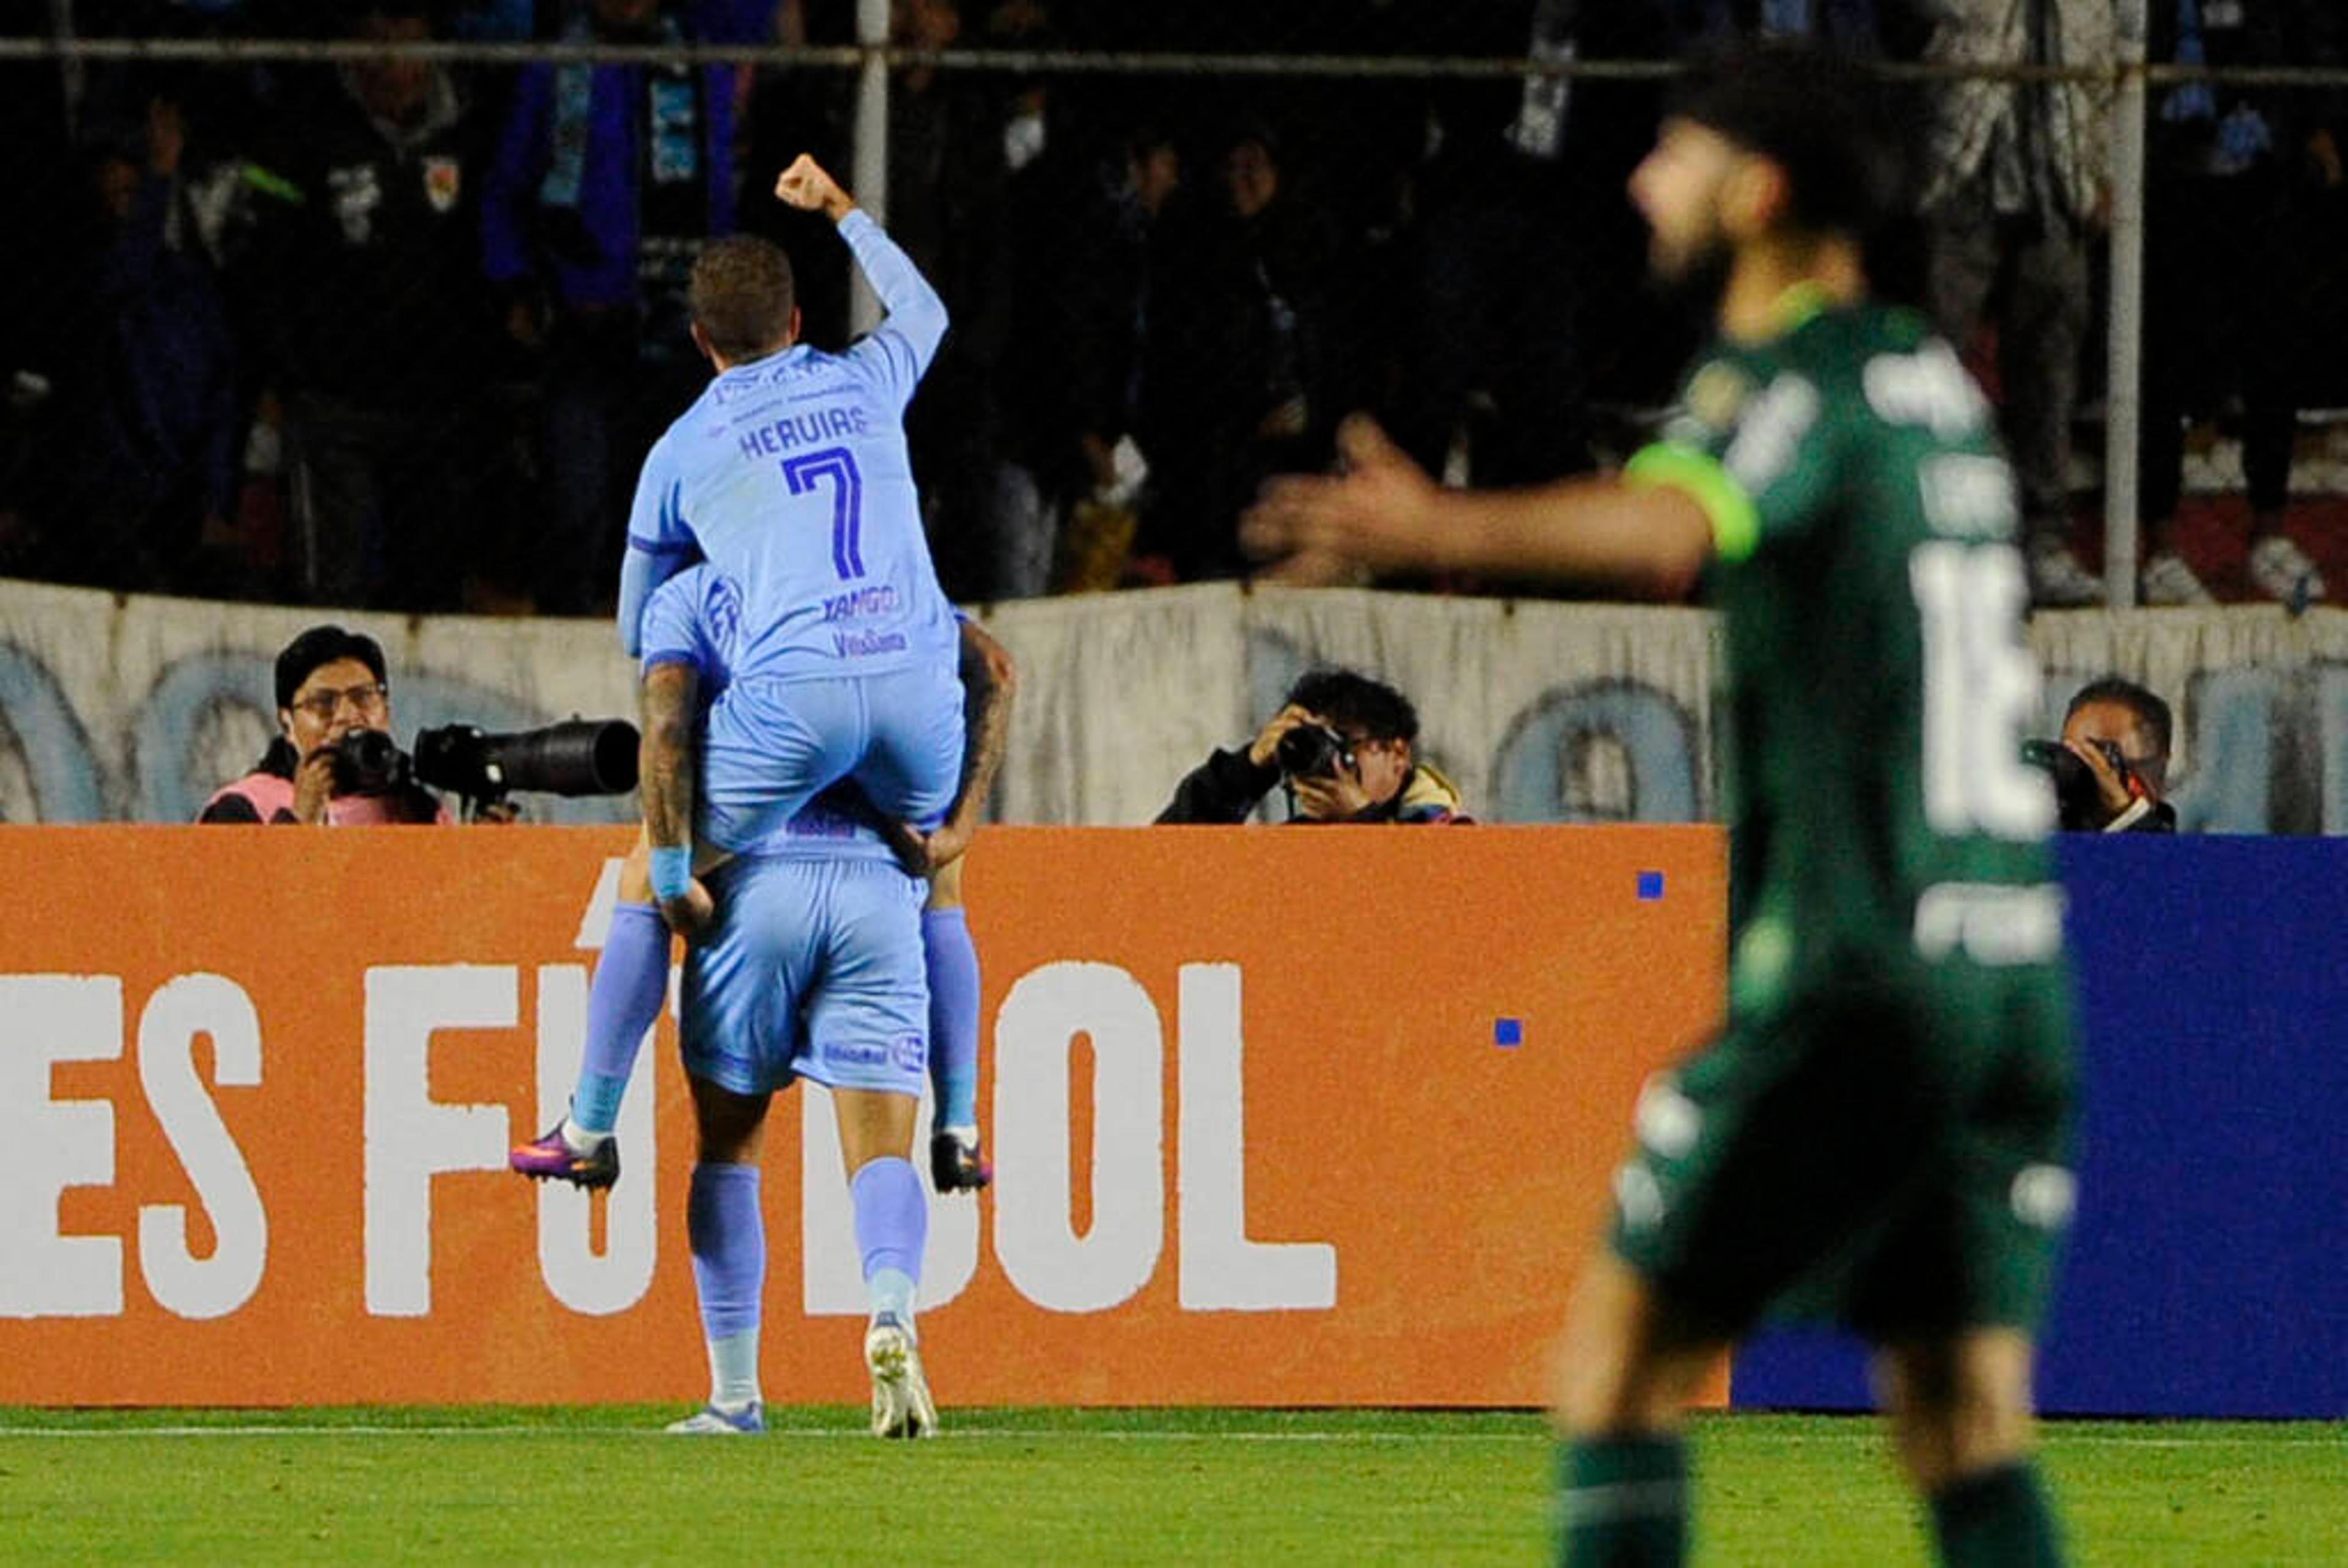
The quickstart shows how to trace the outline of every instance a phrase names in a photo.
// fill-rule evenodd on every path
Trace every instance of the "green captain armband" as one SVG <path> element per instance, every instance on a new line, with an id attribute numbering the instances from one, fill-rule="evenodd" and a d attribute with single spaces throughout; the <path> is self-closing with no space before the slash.
<path id="1" fill-rule="evenodd" d="M 1759 542 L 1760 520 L 1753 497 L 1717 459 L 1692 446 L 1660 441 L 1635 452 L 1623 469 L 1623 481 L 1637 488 L 1668 487 L 1683 493 L 1696 504 L 1710 522 L 1715 552 L 1721 559 L 1733 562 L 1749 558 Z"/>

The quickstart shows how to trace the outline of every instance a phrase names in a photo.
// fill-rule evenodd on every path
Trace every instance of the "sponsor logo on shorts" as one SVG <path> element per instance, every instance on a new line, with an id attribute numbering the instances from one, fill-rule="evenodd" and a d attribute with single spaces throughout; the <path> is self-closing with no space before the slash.
<path id="1" fill-rule="evenodd" d="M 895 1066 L 905 1072 L 919 1073 L 926 1071 L 928 1055 L 927 1039 L 920 1033 L 899 1034 L 891 1042 L 889 1051 Z"/>
<path id="2" fill-rule="evenodd" d="M 901 1073 L 917 1074 L 925 1070 L 927 1061 L 927 1037 L 915 1031 L 898 1035 L 885 1043 L 868 1043 L 829 1040 L 818 1042 L 817 1054 L 827 1062 L 845 1067 L 887 1070 Z"/>

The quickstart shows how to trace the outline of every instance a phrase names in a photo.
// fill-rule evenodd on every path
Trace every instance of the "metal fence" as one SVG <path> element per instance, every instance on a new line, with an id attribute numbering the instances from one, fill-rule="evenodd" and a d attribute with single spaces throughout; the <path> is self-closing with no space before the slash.
<path id="1" fill-rule="evenodd" d="M 1338 415 L 1371 407 L 1429 467 L 1470 483 L 1532 482 L 1619 456 L 1670 391 L 1701 324 L 1642 283 L 1643 237 L 1622 186 L 1653 135 L 1676 50 L 1716 19 L 1704 4 L 1163 5 L 865 0 L 703 6 L 633 43 L 564 30 L 499 41 L 515 5 L 365 6 L 336 37 L 236 36 L 233 19 L 173 36 L 93 36 L 52 0 L 40 36 L 0 39 L 0 149 L 12 208 L 0 245 L 0 370 L 11 377 L 0 463 L 0 571 L 129 588 L 397 609 L 595 612 L 607 600 L 635 462 L 702 374 L 677 315 L 676 281 L 703 234 L 736 227 L 779 239 L 796 258 L 808 338 L 836 345 L 871 318 L 836 240 L 764 196 L 778 167 L 808 149 L 840 171 L 945 293 L 957 326 L 915 405 L 911 431 L 942 573 L 965 600 L 1238 573 L 1231 519 L 1264 473 L 1322 464 Z M 2348 515 L 2332 507 L 2348 379 L 2348 214 L 2337 159 L 2348 72 L 2288 63 L 2145 63 L 2144 7 L 2127 4 L 2110 60 L 2051 68 L 1886 65 L 1920 126 L 1969 85 L 1995 85 L 2041 106 L 2075 88 L 2111 107 L 2095 212 L 1991 216 L 1952 309 L 1945 224 L 1921 221 L 1887 253 L 1885 285 L 1967 320 L 2054 543 L 2093 563 L 2111 603 L 2134 602 L 2143 557 L 2177 549 L 2226 598 L 2260 593 L 2253 546 L 2281 530 L 2348 589 Z M 2062 320 L 2031 313 L 2033 221 L 2071 247 Z M 2253 490 L 2253 519 L 2209 492 Z M 1818 25 L 1874 9 L 1826 0 Z M 123 6 L 124 26 L 180 9 Z"/>

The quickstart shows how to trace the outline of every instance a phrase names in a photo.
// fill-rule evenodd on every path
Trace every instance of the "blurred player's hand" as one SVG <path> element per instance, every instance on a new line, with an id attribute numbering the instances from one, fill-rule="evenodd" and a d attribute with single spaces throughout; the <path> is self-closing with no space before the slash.
<path id="1" fill-rule="evenodd" d="M 699 878 L 692 879 L 684 896 L 658 900 L 661 913 L 671 930 L 689 942 L 695 941 L 709 929 L 715 919 L 714 899 Z"/>
<path id="2" fill-rule="evenodd" d="M 1385 568 L 1439 566 L 1441 537 L 1434 513 L 1438 487 L 1370 420 L 1356 414 L 1341 425 L 1338 440 L 1341 471 L 1334 477 L 1287 477 L 1273 480 L 1242 518 L 1241 538 L 1249 550 L 1260 558 L 1282 562 L 1272 574 L 1292 580 L 1326 580 L 1344 565 Z"/>
<path id="3" fill-rule="evenodd" d="M 775 189 L 775 197 L 791 206 L 805 210 L 820 210 L 836 223 L 855 207 L 852 199 L 810 155 L 801 153 L 778 178 Z"/>

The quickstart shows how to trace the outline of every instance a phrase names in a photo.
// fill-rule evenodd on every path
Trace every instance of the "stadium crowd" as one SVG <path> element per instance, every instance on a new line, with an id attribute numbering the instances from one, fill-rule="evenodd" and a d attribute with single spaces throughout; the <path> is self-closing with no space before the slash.
<path id="1" fill-rule="evenodd" d="M 0 152 L 20 215 L 0 241 L 0 572 L 104 587 L 420 611 L 600 613 L 609 606 L 637 460 L 697 382 L 680 309 L 684 272 L 702 239 L 740 229 L 778 238 L 798 258 L 808 341 L 836 347 L 849 335 L 848 269 L 750 178 L 805 150 L 850 168 L 855 78 L 836 67 L 439 63 L 392 56 L 342 64 L 12 60 Z M 1697 335 L 1694 317 L 1638 288 L 1644 239 L 1622 183 L 1654 131 L 1661 84 L 1643 77 L 1189 77 L 906 66 L 891 89 L 889 225 L 947 301 L 954 329 L 911 416 L 933 545 L 947 591 L 963 601 L 1241 574 L 1236 518 L 1267 474 L 1326 466 L 1339 417 L 1370 407 L 1420 463 L 1461 482 L 1533 484 L 1627 453 Z M 2221 415 L 2240 426 L 2254 518 L 2247 590 L 2304 602 L 2326 585 L 2283 527 L 2296 411 L 2328 396 L 2326 333 L 2348 323 L 2321 259 L 2348 232 L 2336 93 L 2189 84 L 2154 96 L 2144 462 L 2149 601 L 2207 601 L 2175 529 L 2187 419 Z M 1962 333 L 1984 326 L 2024 487 L 2041 603 L 2093 603 L 2102 588 L 2075 543 L 2070 428 L 2092 385 L 2106 95 L 2089 85 L 1937 77 L 1919 85 L 1934 179 L 1883 280 Z M 2111 5 L 2045 0 L 2041 29 L 1983 0 L 1517 0 L 1467 7 L 1340 0 L 1271 7 L 1107 0 L 895 0 L 896 39 L 912 48 L 1665 60 L 1740 32 L 1812 33 L 1864 54 L 1979 68 L 2109 66 Z M 821 46 L 853 42 L 853 0 L 147 0 L 77 13 L 88 35 Z M 2153 57 L 2187 66 L 2338 65 L 2346 28 L 2321 0 L 2245 6 L 2153 0 Z M 46 33 L 49 6 L 0 7 L 0 32 Z"/>

